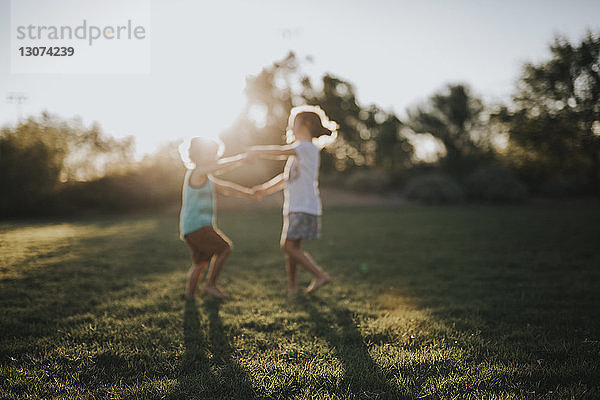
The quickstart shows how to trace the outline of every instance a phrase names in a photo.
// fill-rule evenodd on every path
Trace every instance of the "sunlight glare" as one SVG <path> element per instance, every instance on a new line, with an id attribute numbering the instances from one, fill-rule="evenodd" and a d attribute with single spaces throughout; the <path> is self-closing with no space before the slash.
<path id="1" fill-rule="evenodd" d="M 248 116 L 255 124 L 258 129 L 263 129 L 266 125 L 267 115 L 267 111 L 268 111 L 266 106 L 257 104 L 254 104 L 248 108 Z"/>

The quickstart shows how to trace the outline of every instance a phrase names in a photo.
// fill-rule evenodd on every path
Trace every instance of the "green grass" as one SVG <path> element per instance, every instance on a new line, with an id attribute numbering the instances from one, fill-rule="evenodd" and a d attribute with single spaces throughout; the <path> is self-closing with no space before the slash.
<path id="1" fill-rule="evenodd" d="M 232 297 L 223 303 L 200 297 L 194 305 L 182 299 L 189 259 L 188 249 L 177 237 L 177 215 L 119 217 L 50 223 L 0 224 L 0 398 L 97 398 L 239 399 L 247 398 L 384 399 L 404 398 L 445 399 L 464 398 L 600 399 L 600 238 L 600 209 L 597 205 L 513 207 L 416 207 L 393 209 L 344 209 L 328 211 L 324 216 L 323 239 L 306 245 L 313 257 L 331 273 L 334 282 L 312 297 L 287 298 L 286 278 L 278 242 L 281 217 L 277 211 L 221 213 L 219 224 L 236 245 L 220 282 Z M 302 272 L 302 283 L 307 284 L 310 276 Z"/>

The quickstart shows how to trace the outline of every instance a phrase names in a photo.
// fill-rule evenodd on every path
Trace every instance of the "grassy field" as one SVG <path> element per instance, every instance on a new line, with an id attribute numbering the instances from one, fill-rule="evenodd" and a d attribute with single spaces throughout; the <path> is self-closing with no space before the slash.
<path id="1" fill-rule="evenodd" d="M 201 297 L 193 304 L 182 299 L 189 259 L 188 251 L 177 235 L 177 215 L 99 218 L 52 223 L 0 224 L 0 398 L 98 398 L 237 399 L 255 398 L 376 399 L 469 399 L 600 399 L 600 206 L 591 205 L 500 207 L 412 207 L 393 209 L 337 209 L 324 214 L 323 239 L 307 245 L 314 258 L 330 272 L 334 281 L 312 297 L 287 298 L 283 258 L 277 246 L 281 215 L 276 211 L 221 213 L 218 223 L 236 244 L 220 283 L 232 297 L 224 303 Z M 304 285 L 310 276 L 301 274 Z"/>

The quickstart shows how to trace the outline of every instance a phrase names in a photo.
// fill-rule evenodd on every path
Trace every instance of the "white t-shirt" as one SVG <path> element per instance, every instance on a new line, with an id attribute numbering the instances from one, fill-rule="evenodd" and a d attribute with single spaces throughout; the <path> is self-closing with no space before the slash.
<path id="1" fill-rule="evenodd" d="M 320 160 L 320 150 L 313 142 L 305 141 L 299 141 L 294 144 L 296 155 L 289 157 L 285 166 L 284 173 L 287 179 L 284 191 L 284 197 L 283 214 L 287 215 L 292 212 L 301 212 L 316 215 L 321 215 L 322 210 L 320 196 L 318 186 L 318 175 Z"/>

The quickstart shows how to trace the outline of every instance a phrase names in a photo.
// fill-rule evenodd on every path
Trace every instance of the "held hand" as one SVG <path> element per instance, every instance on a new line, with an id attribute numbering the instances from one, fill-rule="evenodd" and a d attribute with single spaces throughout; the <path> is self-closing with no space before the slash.
<path id="1" fill-rule="evenodd" d="M 248 188 L 246 193 L 246 197 L 249 199 L 256 201 L 258 201 L 257 198 L 255 190 L 252 188 Z"/>
<path id="2" fill-rule="evenodd" d="M 265 194 L 265 193 L 261 186 L 256 186 L 251 189 L 253 192 L 253 199 L 257 202 L 261 201 Z"/>

